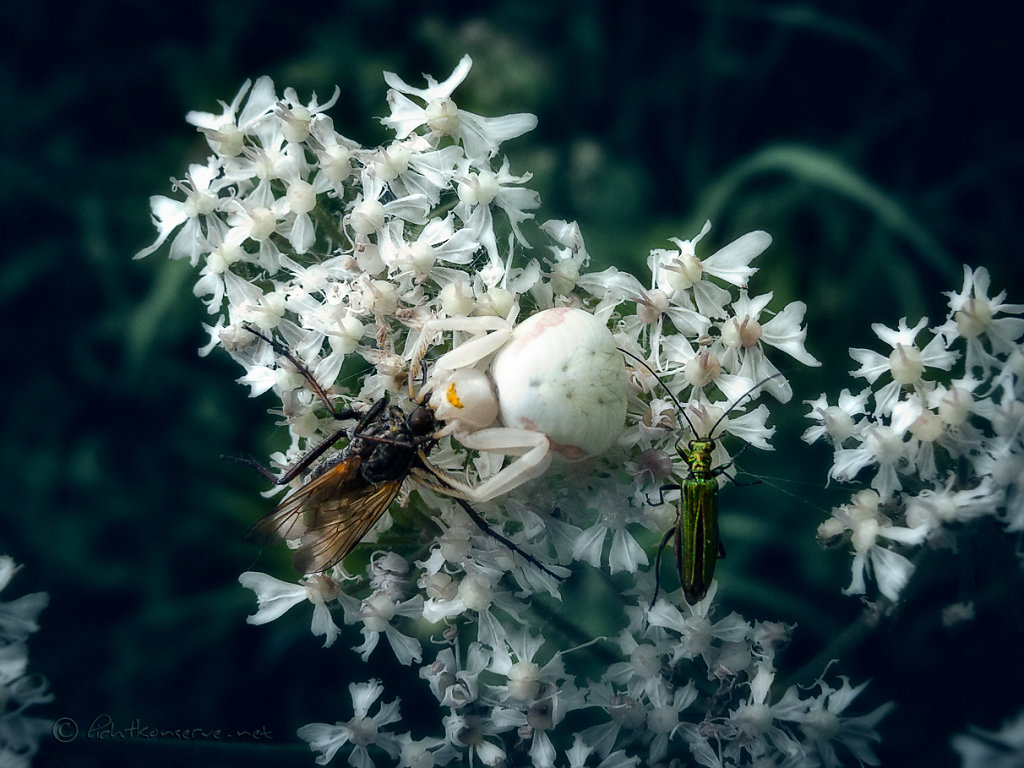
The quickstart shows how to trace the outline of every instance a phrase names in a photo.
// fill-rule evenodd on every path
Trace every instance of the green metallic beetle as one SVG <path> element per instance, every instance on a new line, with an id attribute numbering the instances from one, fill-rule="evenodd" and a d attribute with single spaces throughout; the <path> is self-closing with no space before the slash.
<path id="1" fill-rule="evenodd" d="M 725 471 L 733 465 L 734 459 L 715 467 L 711 456 L 718 445 L 713 435 L 727 415 L 759 387 L 783 373 L 777 373 L 758 382 L 732 403 L 714 423 L 706 436 L 697 436 L 697 431 L 679 400 L 644 360 L 624 350 L 620 350 L 645 366 L 658 380 L 666 390 L 695 437 L 684 445 L 682 437 L 678 439 L 675 446 L 677 453 L 685 462 L 689 470 L 682 482 L 662 485 L 658 504 L 664 503 L 664 492 L 680 490 L 675 524 L 664 536 L 659 546 L 655 567 L 655 590 L 651 605 L 655 603 L 660 587 L 660 565 L 662 552 L 671 539 L 673 546 L 675 563 L 686 601 L 692 605 L 704 598 L 712 582 L 718 558 L 725 555 L 718 528 L 718 477 L 723 475 L 734 483 L 743 485 Z"/>
<path id="2" fill-rule="evenodd" d="M 672 540 L 676 567 L 687 603 L 694 604 L 704 598 L 712 581 L 718 557 L 725 554 L 719 537 L 718 517 L 718 476 L 724 474 L 732 462 L 712 468 L 712 456 L 717 444 L 712 437 L 692 439 L 684 448 L 680 439 L 675 448 L 689 468 L 689 474 L 679 483 L 662 485 L 660 491 L 662 495 L 660 503 L 664 502 L 664 491 L 681 490 L 675 524 L 665 535 L 659 547 L 655 565 L 656 585 L 652 605 L 656 600 L 660 585 L 660 564 L 662 552 L 670 539 Z"/>

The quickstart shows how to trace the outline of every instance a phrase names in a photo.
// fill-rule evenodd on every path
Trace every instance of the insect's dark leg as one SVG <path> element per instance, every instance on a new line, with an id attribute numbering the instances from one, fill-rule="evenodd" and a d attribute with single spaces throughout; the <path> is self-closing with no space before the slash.
<path id="1" fill-rule="evenodd" d="M 660 564 L 663 551 L 674 534 L 676 530 L 677 526 L 666 532 L 658 548 L 655 567 L 655 589 L 650 608 L 654 606 L 660 589 Z"/>
<path id="2" fill-rule="evenodd" d="M 734 456 L 727 462 L 717 467 L 713 470 L 714 474 L 720 474 L 719 470 L 725 470 L 731 467 L 739 457 L 743 455 L 743 453 L 751 447 L 751 443 L 744 443 Z"/>
<path id="3" fill-rule="evenodd" d="M 659 506 L 665 503 L 664 496 L 664 491 L 675 490 L 681 490 L 682 486 L 679 484 L 666 484 L 659 487 L 659 500 L 656 504 L 650 500 L 649 495 L 645 494 L 648 503 L 652 506 Z"/>
<path id="4" fill-rule="evenodd" d="M 421 361 L 419 368 L 421 381 L 420 386 L 420 392 L 419 396 L 415 397 L 412 396 L 412 384 L 410 380 L 410 400 L 417 403 L 418 405 L 422 405 L 427 402 L 430 396 L 430 392 L 426 390 L 427 378 L 427 366 L 425 362 Z"/>
<path id="5" fill-rule="evenodd" d="M 727 462 L 717 467 L 713 470 L 714 475 L 721 474 L 720 470 L 725 470 L 731 467 L 735 462 L 751 445 L 750 443 L 744 443 L 734 456 Z"/>
<path id="6" fill-rule="evenodd" d="M 361 417 L 353 431 L 353 436 L 363 436 L 358 433 L 363 431 L 368 425 L 378 418 L 388 402 L 388 398 L 385 395 L 375 402 L 365 414 L 353 411 L 354 415 Z M 344 416 L 340 418 L 352 418 Z"/>
<path id="7" fill-rule="evenodd" d="M 453 496 L 454 500 L 464 509 L 474 523 L 486 534 L 497 540 L 511 550 L 521 556 L 536 567 L 559 581 L 565 580 L 553 572 L 528 553 L 523 550 L 510 540 L 493 529 L 465 499 Z"/>
<path id="8" fill-rule="evenodd" d="M 254 469 L 271 482 L 277 485 L 283 485 L 289 483 L 296 477 L 303 473 L 318 459 L 341 438 L 349 433 L 349 428 L 340 428 L 302 457 L 282 475 L 278 476 L 266 466 L 252 458 L 222 455 L 221 458 L 233 461 L 250 467 Z M 352 415 L 363 415 L 355 430 L 364 428 L 378 416 L 386 403 L 386 398 L 380 398 L 364 415 L 352 410 Z M 349 418 L 347 415 L 340 418 Z"/>
<path id="9" fill-rule="evenodd" d="M 727 473 L 726 470 L 733 466 L 736 460 L 750 447 L 751 443 L 745 443 L 731 460 L 717 467 L 712 470 L 712 476 L 724 475 L 729 481 L 738 486 L 758 485 L 761 481 L 756 479 L 750 482 L 740 482 L 736 480 L 734 476 Z"/>
<path id="10" fill-rule="evenodd" d="M 272 483 L 279 484 L 279 478 L 267 467 L 253 458 L 227 455 L 221 455 L 220 458 L 250 467 L 255 470 Z"/>
<path id="11" fill-rule="evenodd" d="M 367 442 L 396 446 L 402 448 L 415 449 L 420 445 L 429 441 L 433 436 L 426 436 L 422 439 L 408 440 L 399 440 L 382 436 L 367 434 L 362 434 L 358 428 L 352 432 L 352 438 L 358 438 Z"/>
<path id="12" fill-rule="evenodd" d="M 287 359 L 303 377 L 307 383 L 335 419 L 340 420 L 354 418 L 360 415 L 358 411 L 348 408 L 337 409 L 332 403 L 325 391 L 309 370 L 287 347 L 271 337 L 266 336 L 254 327 L 247 323 L 243 323 L 243 328 L 272 346 L 275 352 Z"/>
<path id="13" fill-rule="evenodd" d="M 253 468 L 271 482 L 277 485 L 283 485 L 288 483 L 305 471 L 336 442 L 348 432 L 348 428 L 343 428 L 336 431 L 299 460 L 282 475 L 278 477 L 267 467 L 254 459 L 246 457 L 223 456 L 221 457 Z"/>

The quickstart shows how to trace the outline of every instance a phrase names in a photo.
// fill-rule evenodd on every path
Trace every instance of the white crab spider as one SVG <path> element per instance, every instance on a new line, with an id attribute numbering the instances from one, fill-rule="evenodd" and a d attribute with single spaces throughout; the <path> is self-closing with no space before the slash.
<path id="1" fill-rule="evenodd" d="M 514 461 L 474 487 L 446 478 L 469 500 L 482 502 L 495 498 L 544 473 L 556 452 L 571 460 L 602 454 L 616 441 L 624 425 L 627 398 L 625 363 L 606 324 L 582 309 L 564 307 L 540 311 L 515 327 L 515 308 L 507 319 L 494 316 L 464 317 L 426 321 L 412 357 L 414 375 L 435 334 L 451 330 L 474 335 L 435 361 L 426 385 L 436 417 L 447 425 L 440 434 L 450 434 L 466 448 L 516 457 Z M 501 427 L 495 424 L 500 413 Z"/>

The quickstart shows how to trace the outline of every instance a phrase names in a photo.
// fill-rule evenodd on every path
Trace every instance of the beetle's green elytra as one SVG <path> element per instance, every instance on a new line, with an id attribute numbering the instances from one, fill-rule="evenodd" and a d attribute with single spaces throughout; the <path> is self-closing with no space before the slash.
<path id="1" fill-rule="evenodd" d="M 665 545 L 672 539 L 676 568 L 687 603 L 694 604 L 704 598 L 712 582 L 717 561 L 722 553 L 718 524 L 718 476 L 724 474 L 732 462 L 714 468 L 712 456 L 717 442 L 710 438 L 697 438 L 683 445 L 681 441 L 676 444 L 677 451 L 689 467 L 689 472 L 681 482 L 661 486 L 662 499 L 665 491 L 680 490 L 675 524 L 662 541 L 656 560 L 656 586 L 652 604 L 656 600 L 660 585 L 660 558 Z"/>
<path id="2" fill-rule="evenodd" d="M 674 546 L 677 569 L 686 599 L 692 604 L 702 599 L 710 586 L 719 554 L 718 507 L 718 476 L 724 468 L 712 469 L 711 456 L 716 444 L 713 440 L 695 440 L 690 442 L 688 450 L 684 455 L 691 472 L 682 484 L 680 503 L 678 508 Z"/>

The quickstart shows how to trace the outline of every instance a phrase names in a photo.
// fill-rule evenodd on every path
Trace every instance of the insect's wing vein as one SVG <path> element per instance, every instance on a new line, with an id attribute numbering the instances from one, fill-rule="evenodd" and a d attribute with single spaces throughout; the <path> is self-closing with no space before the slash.
<path id="1" fill-rule="evenodd" d="M 301 573 L 316 573 L 327 569 L 344 558 L 380 518 L 398 493 L 402 484 L 402 478 L 380 483 L 368 483 L 359 476 L 359 468 L 362 462 L 360 456 L 352 456 L 332 467 L 287 497 L 275 510 L 255 524 L 245 536 L 245 540 L 262 545 L 283 540 L 300 539 L 302 543 L 293 556 L 293 564 Z"/>
<path id="2" fill-rule="evenodd" d="M 318 512 L 318 518 L 324 521 L 318 527 L 312 528 L 302 537 L 302 543 L 293 556 L 293 563 L 298 572 L 313 573 L 325 570 L 345 558 L 381 517 L 397 495 L 402 485 L 402 477 L 389 481 L 361 486 L 342 497 L 327 501 Z"/>
<path id="3" fill-rule="evenodd" d="M 325 522 L 319 519 L 318 510 L 325 501 L 343 496 L 346 486 L 359 481 L 358 471 L 361 459 L 356 456 L 339 463 L 286 497 L 275 510 L 255 523 L 245 536 L 245 541 L 261 545 L 297 538 L 312 528 L 319 527 Z"/>

